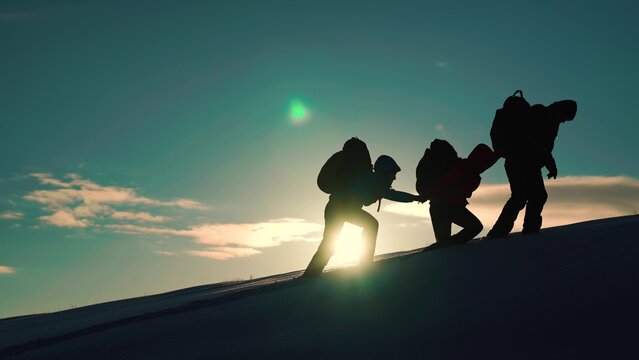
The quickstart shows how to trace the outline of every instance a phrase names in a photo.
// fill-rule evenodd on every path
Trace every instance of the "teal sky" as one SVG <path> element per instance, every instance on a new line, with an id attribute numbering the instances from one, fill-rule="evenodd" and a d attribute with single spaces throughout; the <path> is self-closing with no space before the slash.
<path id="1" fill-rule="evenodd" d="M 494 112 L 515 89 L 522 89 L 529 102 L 548 104 L 559 99 L 574 98 L 580 106 L 575 121 L 562 125 L 554 151 L 561 179 L 549 183 L 548 224 L 636 212 L 638 207 L 639 95 L 639 27 L 635 21 L 639 6 L 633 1 L 498 1 L 472 5 L 466 2 L 280 1 L 209 2 L 205 1 L 2 1 L 0 12 L 0 317 L 56 310 L 195 285 L 303 269 L 317 247 L 326 197 L 315 185 L 315 178 L 323 162 L 352 135 L 367 141 L 372 156 L 391 154 L 403 169 L 393 187 L 414 192 L 414 169 L 426 146 L 436 137 L 448 139 L 463 157 L 479 142 L 490 143 L 488 135 Z M 433 241 L 426 205 L 403 207 L 385 202 L 377 216 L 381 224 L 377 254 L 420 247 Z M 470 202 L 488 229 L 508 194 L 501 162 L 483 175 L 483 185 Z"/>

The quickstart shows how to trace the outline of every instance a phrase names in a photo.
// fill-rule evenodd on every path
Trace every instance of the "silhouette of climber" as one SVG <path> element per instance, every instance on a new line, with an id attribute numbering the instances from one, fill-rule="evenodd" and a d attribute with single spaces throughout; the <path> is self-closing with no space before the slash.
<path id="1" fill-rule="evenodd" d="M 420 197 L 409 193 L 395 190 L 390 187 L 396 178 L 396 174 L 401 170 L 397 163 L 390 156 L 382 155 L 375 161 L 373 168 L 375 172 L 368 172 L 350 181 L 343 190 L 332 192 L 324 212 L 325 224 L 322 241 L 304 272 L 303 277 L 316 277 L 320 275 L 334 253 L 334 246 L 345 222 L 348 222 L 363 228 L 362 235 L 364 246 L 360 259 L 360 264 L 368 264 L 372 262 L 374 254 L 379 224 L 376 218 L 361 208 L 365 205 L 369 205 L 384 198 L 394 201 L 405 202 L 420 201 Z"/>
<path id="2" fill-rule="evenodd" d="M 480 174 L 492 166 L 498 158 L 489 146 L 482 144 L 476 146 L 467 159 L 460 158 L 451 144 L 444 140 L 435 139 L 426 150 L 416 169 L 417 181 L 416 186 L 418 193 L 430 199 L 430 214 L 436 243 L 423 250 L 463 244 L 471 240 L 482 231 L 483 226 L 479 219 L 467 209 L 467 200 L 478 187 L 481 181 Z M 451 235 L 451 227 L 453 222 L 462 228 L 458 233 Z"/>
<path id="3" fill-rule="evenodd" d="M 505 158 L 505 168 L 511 191 L 511 196 L 504 206 L 500 215 L 492 228 L 487 235 L 488 238 L 504 237 L 508 235 L 512 229 L 519 212 L 526 207 L 522 234 L 538 233 L 542 225 L 542 212 L 547 196 L 541 169 L 545 166 L 548 171 L 547 178 L 556 178 L 558 173 L 556 163 L 552 153 L 560 124 L 574 119 L 577 109 L 577 103 L 572 100 L 562 100 L 547 106 L 539 104 L 532 106 L 525 118 L 519 119 L 522 123 L 517 132 L 511 134 L 513 147 L 508 153 L 502 154 Z"/>

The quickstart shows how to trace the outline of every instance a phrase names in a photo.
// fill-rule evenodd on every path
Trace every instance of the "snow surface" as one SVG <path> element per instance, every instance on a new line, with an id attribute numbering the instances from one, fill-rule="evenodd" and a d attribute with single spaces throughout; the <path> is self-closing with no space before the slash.
<path id="1" fill-rule="evenodd" d="M 53 313 L 11 318 L 0 320 L 0 358 L 33 359 L 128 359 L 141 358 L 164 359 L 252 358 L 404 358 L 429 357 L 434 359 L 483 358 L 536 359 L 639 358 L 639 316 L 639 216 L 633 215 L 544 229 L 537 235 L 514 234 L 505 239 L 483 240 L 458 247 L 421 252 L 406 252 L 381 256 L 371 269 L 345 268 L 333 270 L 316 279 L 296 279 L 300 271 L 248 281 L 221 283 L 184 289 L 167 293 L 100 304 Z"/>

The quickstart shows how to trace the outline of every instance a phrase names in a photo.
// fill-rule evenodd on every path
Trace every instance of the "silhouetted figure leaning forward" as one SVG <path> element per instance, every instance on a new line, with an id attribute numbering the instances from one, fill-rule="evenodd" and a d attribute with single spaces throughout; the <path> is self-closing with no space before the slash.
<path id="1" fill-rule="evenodd" d="M 471 240 L 482 231 L 483 226 L 479 219 L 467 209 L 468 199 L 481 183 L 481 174 L 493 165 L 498 158 L 490 147 L 484 144 L 478 144 L 473 150 L 467 159 L 460 158 L 451 144 L 444 140 L 435 139 L 426 150 L 416 169 L 416 188 L 418 193 L 430 200 L 430 215 L 436 242 L 423 250 L 427 250 L 463 244 Z M 460 231 L 451 236 L 451 227 L 453 223 L 461 227 Z"/>
<path id="2" fill-rule="evenodd" d="M 360 139 L 353 138 L 346 142 L 343 150 L 335 154 L 324 166 L 318 177 L 318 185 L 322 190 L 331 194 L 324 211 L 325 226 L 321 243 L 302 276 L 307 277 L 316 277 L 320 275 L 334 253 L 336 241 L 346 221 L 363 228 L 362 237 L 364 248 L 360 258 L 360 265 L 372 263 L 374 255 L 379 224 L 377 220 L 370 214 L 361 208 L 365 205 L 369 205 L 383 198 L 400 202 L 420 201 L 418 196 L 409 193 L 393 190 L 391 186 L 400 168 L 392 158 L 386 155 L 381 156 L 375 161 L 374 172 L 370 171 L 370 160 L 368 162 L 368 171 L 365 170 L 366 166 L 357 165 L 353 159 L 359 157 L 346 154 L 350 142 L 355 143 L 360 152 L 363 144 L 366 154 L 370 158 L 364 143 Z M 334 189 L 327 189 L 322 183 L 323 182 L 343 183 Z M 354 174 L 352 170 L 359 167 L 365 169 Z M 336 160 L 333 165 L 331 159 L 343 157 L 340 161 Z M 328 177 L 330 180 L 322 179 Z M 331 171 L 332 166 L 335 170 Z"/>
<path id="3" fill-rule="evenodd" d="M 547 199 L 547 195 L 541 170 L 545 166 L 548 170 L 548 178 L 556 178 L 558 170 L 552 152 L 560 124 L 574 119 L 577 109 L 577 103 L 572 100 L 562 100 L 547 106 L 538 104 L 531 107 L 518 119 L 510 119 L 519 123 L 516 127 L 517 131 L 512 131 L 504 137 L 507 144 L 506 151 L 500 153 L 505 157 L 505 168 L 511 191 L 511 196 L 504 206 L 500 215 L 493 227 L 486 236 L 489 238 L 504 237 L 508 235 L 512 229 L 519 212 L 526 207 L 522 234 L 538 233 L 542 225 L 542 211 Z"/>

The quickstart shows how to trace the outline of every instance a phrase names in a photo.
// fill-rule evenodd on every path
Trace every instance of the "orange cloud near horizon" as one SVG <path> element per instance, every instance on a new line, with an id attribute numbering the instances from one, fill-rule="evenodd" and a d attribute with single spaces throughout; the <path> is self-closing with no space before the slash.
<path id="1" fill-rule="evenodd" d="M 177 229 L 166 227 L 155 227 L 127 224 L 112 224 L 104 226 L 112 231 L 131 234 L 142 234 L 176 236 L 192 238 L 196 244 L 209 246 L 205 249 L 201 250 L 184 251 L 185 254 L 219 260 L 225 260 L 236 257 L 244 257 L 262 253 L 257 249 L 278 246 L 285 242 L 296 241 L 316 241 L 320 239 L 323 225 L 296 218 L 283 218 L 254 223 L 206 224 L 196 225 L 186 229 Z"/>
<path id="2" fill-rule="evenodd" d="M 262 252 L 256 249 L 241 247 L 216 247 L 205 250 L 201 250 L 187 251 L 186 254 L 199 257 L 203 257 L 212 259 L 217 260 L 226 260 L 231 258 L 251 256 L 252 255 L 260 254 Z"/>
<path id="3" fill-rule="evenodd" d="M 0 275 L 8 275 L 13 274 L 16 272 L 15 268 L 8 266 L 4 266 L 0 265 Z"/>

